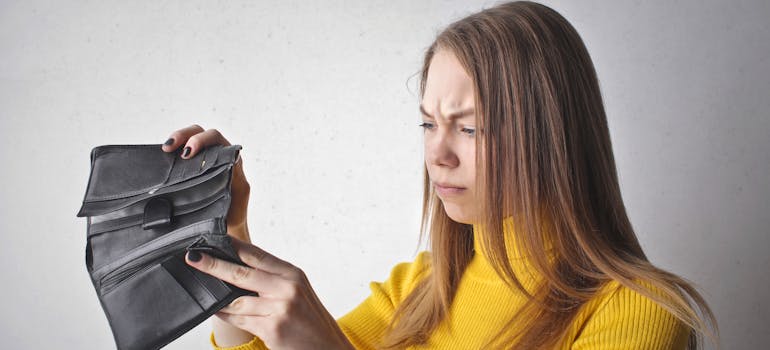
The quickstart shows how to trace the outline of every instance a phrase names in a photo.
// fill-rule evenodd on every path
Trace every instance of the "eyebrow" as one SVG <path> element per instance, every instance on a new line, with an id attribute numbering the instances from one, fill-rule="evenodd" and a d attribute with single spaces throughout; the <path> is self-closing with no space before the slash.
<path id="1" fill-rule="evenodd" d="M 471 108 L 462 111 L 450 113 L 445 117 L 450 120 L 454 118 L 460 118 L 475 113 L 475 108 Z M 420 104 L 419 107 L 420 112 L 424 115 L 431 118 L 436 119 L 428 113 L 427 112 L 424 108 L 422 104 Z"/>

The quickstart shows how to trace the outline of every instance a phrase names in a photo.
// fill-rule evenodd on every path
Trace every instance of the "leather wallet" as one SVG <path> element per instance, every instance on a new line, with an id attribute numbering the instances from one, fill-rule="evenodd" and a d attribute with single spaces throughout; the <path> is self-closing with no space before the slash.
<path id="1" fill-rule="evenodd" d="M 188 250 L 198 250 L 229 261 L 244 265 L 235 252 L 226 231 L 226 218 L 231 200 L 230 186 L 233 167 L 242 146 L 211 146 L 203 149 L 190 159 L 181 159 L 179 150 L 172 152 L 162 152 L 160 143 L 139 145 L 107 145 L 94 147 L 90 153 L 91 169 L 86 191 L 78 217 L 87 217 L 87 233 L 85 253 L 86 267 L 110 326 L 118 349 L 125 350 L 161 348 L 182 335 L 240 296 L 256 294 L 225 282 L 187 265 L 183 258 Z"/>

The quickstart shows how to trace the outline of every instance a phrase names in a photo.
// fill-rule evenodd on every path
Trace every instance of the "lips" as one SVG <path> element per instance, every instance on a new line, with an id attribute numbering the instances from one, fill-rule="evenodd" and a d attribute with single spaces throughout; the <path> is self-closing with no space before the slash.
<path id="1" fill-rule="evenodd" d="M 461 189 L 465 189 L 465 188 L 461 186 L 448 183 L 444 183 L 434 182 L 434 185 L 445 188 L 452 188 Z"/>
<path id="2" fill-rule="evenodd" d="M 434 186 L 437 192 L 443 197 L 461 194 L 465 191 L 465 188 L 457 185 L 446 183 L 438 183 L 434 182 Z"/>

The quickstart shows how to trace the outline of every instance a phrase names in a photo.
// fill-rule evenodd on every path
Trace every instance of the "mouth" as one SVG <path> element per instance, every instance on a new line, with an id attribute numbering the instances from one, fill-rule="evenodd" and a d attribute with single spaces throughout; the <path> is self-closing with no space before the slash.
<path id="1" fill-rule="evenodd" d="M 434 186 L 436 190 L 440 195 L 444 196 L 448 196 L 462 194 L 466 189 L 466 188 L 459 186 L 451 184 L 445 183 L 439 183 L 433 182 Z"/>

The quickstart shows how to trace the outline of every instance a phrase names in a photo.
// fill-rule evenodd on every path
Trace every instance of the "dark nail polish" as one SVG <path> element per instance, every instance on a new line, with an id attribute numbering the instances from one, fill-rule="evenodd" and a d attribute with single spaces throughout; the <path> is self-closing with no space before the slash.
<path id="1" fill-rule="evenodd" d="M 188 259 L 193 262 L 197 262 L 201 260 L 202 257 L 200 253 L 196 251 L 188 251 L 187 256 Z"/>
<path id="2" fill-rule="evenodd" d="M 164 145 L 168 146 L 173 144 L 174 142 L 174 138 L 169 138 L 165 141 Z"/>
<path id="3" fill-rule="evenodd" d="M 191 150 L 191 148 L 189 147 L 185 147 L 183 151 L 182 156 L 184 158 L 188 156 Z"/>

